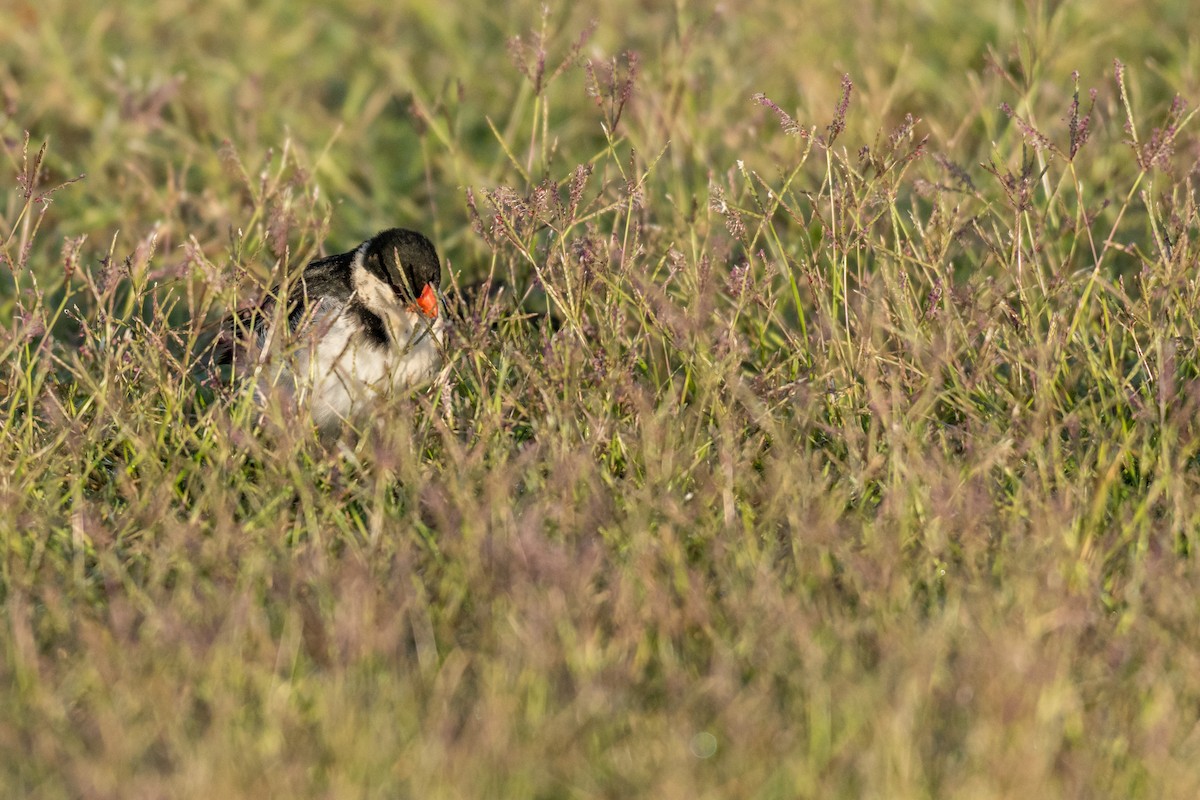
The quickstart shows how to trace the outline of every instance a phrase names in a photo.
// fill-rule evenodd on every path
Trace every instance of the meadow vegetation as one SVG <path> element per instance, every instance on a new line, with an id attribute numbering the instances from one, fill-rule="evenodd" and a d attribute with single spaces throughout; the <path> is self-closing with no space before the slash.
<path id="1" fill-rule="evenodd" d="M 421 798 L 1186 797 L 1200 796 L 1200 469 L 1198 129 L 1200 54 L 1187 2 L 961 4 L 945 0 L 607 4 L 570 10 L 531 3 L 161 2 L 80 9 L 64 0 L 0 5 L 0 692 L 0 793 L 14 797 L 417 797 Z M 212 326 L 283 275 L 394 224 L 426 231 L 447 261 L 446 293 L 491 278 L 505 289 L 459 303 L 449 384 L 390 399 L 369 423 L 329 445 L 278 401 L 260 419 L 249 392 L 208 367 Z"/>

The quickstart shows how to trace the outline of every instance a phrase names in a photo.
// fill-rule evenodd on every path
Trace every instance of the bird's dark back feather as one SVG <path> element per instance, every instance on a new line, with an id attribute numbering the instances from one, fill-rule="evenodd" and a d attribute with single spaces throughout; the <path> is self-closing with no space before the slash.
<path id="1" fill-rule="evenodd" d="M 337 302 L 343 303 L 349 300 L 353 293 L 351 270 L 355 250 L 315 260 L 308 265 L 300 277 L 290 288 L 288 295 L 288 317 L 289 329 L 295 330 L 312 302 L 321 298 L 328 298 Z"/>

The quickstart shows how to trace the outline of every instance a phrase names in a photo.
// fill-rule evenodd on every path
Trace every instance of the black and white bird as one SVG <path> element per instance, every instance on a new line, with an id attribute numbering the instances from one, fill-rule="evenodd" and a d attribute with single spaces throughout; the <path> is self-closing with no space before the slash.
<path id="1" fill-rule="evenodd" d="M 336 434 L 343 422 L 361 420 L 381 396 L 430 381 L 442 366 L 445 319 L 439 312 L 440 261 L 432 243 L 418 232 L 394 227 L 379 233 L 351 251 L 313 260 L 287 288 L 278 287 L 264 303 L 240 313 L 227 358 L 240 374 L 253 376 L 259 398 L 264 400 L 272 390 L 279 390 L 308 412 L 323 435 Z"/>

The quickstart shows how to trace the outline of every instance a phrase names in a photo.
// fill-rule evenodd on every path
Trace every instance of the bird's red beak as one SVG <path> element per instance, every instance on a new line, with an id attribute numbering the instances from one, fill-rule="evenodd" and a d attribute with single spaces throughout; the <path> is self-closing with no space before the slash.
<path id="1" fill-rule="evenodd" d="M 438 312 L 438 307 L 436 295 L 434 288 L 431 284 L 426 284 L 422 292 L 415 303 L 420 312 L 430 319 L 436 319 Z"/>

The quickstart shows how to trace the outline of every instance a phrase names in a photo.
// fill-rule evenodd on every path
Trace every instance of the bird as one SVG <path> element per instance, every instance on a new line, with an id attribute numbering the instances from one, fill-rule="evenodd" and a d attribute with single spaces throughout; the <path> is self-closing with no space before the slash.
<path id="1" fill-rule="evenodd" d="M 309 414 L 323 438 L 336 436 L 345 423 L 363 422 L 381 397 L 430 382 L 444 365 L 445 315 L 439 313 L 440 261 L 434 245 L 421 232 L 393 227 L 376 234 L 351 251 L 312 260 L 293 282 L 275 287 L 263 302 L 238 312 L 218 360 L 232 364 L 235 373 L 254 378 L 256 398 L 264 404 L 272 391 L 281 391 Z"/>

